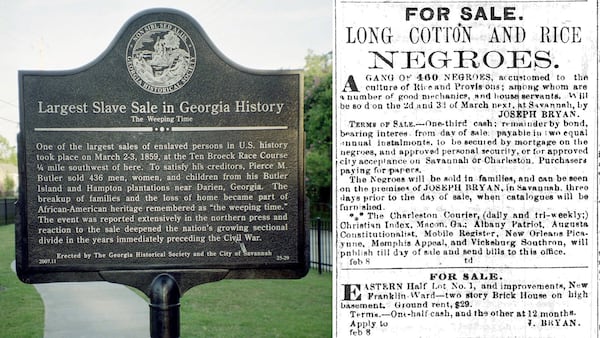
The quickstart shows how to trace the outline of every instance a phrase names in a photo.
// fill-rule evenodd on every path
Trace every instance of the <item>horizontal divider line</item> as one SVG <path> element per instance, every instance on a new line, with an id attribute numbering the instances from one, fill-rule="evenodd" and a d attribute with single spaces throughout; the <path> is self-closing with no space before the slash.
<path id="1" fill-rule="evenodd" d="M 432 270 L 455 269 L 587 269 L 591 267 L 587 266 L 543 266 L 539 267 L 535 266 L 517 266 L 513 267 L 507 266 L 481 266 L 449 267 L 436 267 L 401 267 L 379 268 L 341 268 L 341 270 L 345 270 L 349 271 L 356 270 L 406 270 Z"/>
<path id="2" fill-rule="evenodd" d="M 232 131 L 245 130 L 287 130 L 289 126 L 240 126 L 236 127 L 173 127 L 172 130 L 175 131 L 229 131 L 234 130 Z"/>
<path id="3" fill-rule="evenodd" d="M 49 132 L 71 131 L 76 132 L 136 132 L 142 132 L 144 131 L 149 132 L 153 131 L 153 127 L 103 127 L 105 128 L 99 127 L 79 128 L 75 127 L 69 128 L 71 127 L 60 127 L 58 128 L 34 128 L 34 131 Z"/>
<path id="4" fill-rule="evenodd" d="M 586 2 L 589 0 L 472 0 L 468 1 L 462 0 L 441 0 L 435 2 L 442 3 L 454 3 L 458 4 L 466 2 L 471 3 L 491 3 L 489 4 L 498 3 L 563 3 L 561 2 L 567 3 L 572 2 L 576 3 L 581 2 Z M 383 4 L 392 3 L 399 3 L 397 4 L 408 3 L 412 4 L 415 3 L 425 3 L 432 2 L 429 0 L 342 0 L 341 3 L 356 4 L 362 4 L 385 3 Z"/>
<path id="5" fill-rule="evenodd" d="M 162 132 L 167 131 L 176 132 L 199 131 L 223 131 L 268 130 L 287 130 L 289 126 L 231 126 L 229 127 L 88 127 L 80 128 L 76 127 L 68 128 L 59 127 L 57 128 L 34 128 L 34 131 L 41 132 L 59 132 L 63 131 L 78 132 Z"/>

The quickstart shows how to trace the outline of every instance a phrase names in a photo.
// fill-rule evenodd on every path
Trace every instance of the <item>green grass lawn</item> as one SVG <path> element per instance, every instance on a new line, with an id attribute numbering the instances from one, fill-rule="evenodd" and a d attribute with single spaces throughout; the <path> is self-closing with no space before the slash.
<path id="1" fill-rule="evenodd" d="M 15 256 L 14 241 L 14 225 L 2 226 L 0 228 L 0 336 L 5 337 L 43 337 L 44 317 L 44 310 L 43 303 L 37 292 L 33 286 L 19 281 L 15 273 L 11 270 L 10 265 Z"/>
<path id="2" fill-rule="evenodd" d="M 228 280 L 201 285 L 190 290 L 181 299 L 181 337 L 331 337 L 332 322 L 331 311 L 331 274 L 319 274 L 311 270 L 308 276 L 300 280 Z"/>
<path id="3" fill-rule="evenodd" d="M 318 274 L 312 270 L 305 278 L 298 280 L 227 280 L 198 286 L 185 293 L 181 299 L 181 337 L 330 337 L 332 328 L 331 297 L 332 280 L 330 273 Z M 9 266 L 14 259 L 14 225 L 0 226 L 0 309 L 0 337 L 43 337 L 43 304 L 34 287 L 20 282 Z"/>

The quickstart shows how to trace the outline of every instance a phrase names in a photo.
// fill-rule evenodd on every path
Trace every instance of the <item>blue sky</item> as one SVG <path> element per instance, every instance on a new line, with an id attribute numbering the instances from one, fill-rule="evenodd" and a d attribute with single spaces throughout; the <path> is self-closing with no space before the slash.
<path id="1" fill-rule="evenodd" d="M 0 70 L 0 134 L 15 145 L 18 128 L 18 70 L 63 70 L 77 68 L 91 62 L 105 50 L 128 19 L 144 9 L 165 7 L 177 9 L 187 13 L 198 21 L 218 49 L 231 60 L 245 67 L 257 69 L 302 69 L 308 49 L 318 54 L 332 51 L 332 2 L 327 0 L 161 0 L 114 0 L 92 1 L 70 0 L 0 0 L 0 29 L 3 43 Z"/>

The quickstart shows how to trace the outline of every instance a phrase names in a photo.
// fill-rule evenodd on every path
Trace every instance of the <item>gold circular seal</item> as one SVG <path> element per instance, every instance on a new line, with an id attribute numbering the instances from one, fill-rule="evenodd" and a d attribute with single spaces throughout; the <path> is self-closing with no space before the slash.
<path id="1" fill-rule="evenodd" d="M 128 71 L 132 79 L 143 89 L 153 94 L 169 94 L 181 89 L 190 79 L 195 69 L 196 63 L 196 53 L 194 45 L 189 35 L 177 25 L 167 22 L 160 21 L 147 24 L 137 30 L 128 43 L 126 58 Z"/>

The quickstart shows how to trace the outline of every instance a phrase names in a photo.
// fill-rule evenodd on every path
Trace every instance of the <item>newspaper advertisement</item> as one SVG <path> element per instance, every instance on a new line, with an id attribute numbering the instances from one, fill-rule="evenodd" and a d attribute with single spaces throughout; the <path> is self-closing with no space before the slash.
<path id="1" fill-rule="evenodd" d="M 598 5 L 596 1 L 375 1 L 335 1 L 334 119 L 335 151 L 335 230 L 336 272 L 334 279 L 334 336 L 345 337 L 598 337 L 598 121 L 597 110 L 598 55 Z"/>

